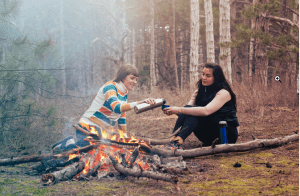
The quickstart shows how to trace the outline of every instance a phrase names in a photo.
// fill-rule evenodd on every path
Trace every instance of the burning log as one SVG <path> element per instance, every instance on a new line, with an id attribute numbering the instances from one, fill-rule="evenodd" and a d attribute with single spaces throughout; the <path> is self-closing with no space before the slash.
<path id="1" fill-rule="evenodd" d="M 89 177 L 94 175 L 97 171 L 104 163 L 103 160 L 102 162 L 97 164 L 96 166 L 91 169 L 85 174 L 80 174 L 78 178 L 80 180 L 89 180 Z"/>
<path id="2" fill-rule="evenodd" d="M 85 152 L 87 152 L 99 146 L 99 144 L 93 144 L 95 145 L 90 145 L 80 148 L 73 149 L 62 153 L 60 154 L 55 154 L 51 153 L 47 154 L 35 155 L 21 157 L 2 159 L 0 159 L 0 166 L 4 166 L 11 165 L 13 166 L 19 164 L 32 162 L 36 162 L 44 160 L 47 160 L 55 158 L 62 158 L 67 157 L 71 154 L 79 154 Z"/>
<path id="3" fill-rule="evenodd" d="M 136 177 L 145 177 L 157 180 L 161 180 L 165 181 L 170 182 L 176 186 L 178 181 L 178 178 L 179 177 L 166 174 L 159 173 L 148 171 L 146 171 L 141 168 L 139 169 L 141 170 L 136 170 L 129 168 L 124 167 L 124 166 L 117 162 L 117 161 L 113 156 L 109 155 L 109 159 L 110 158 L 113 165 L 117 171 L 121 173 L 126 175 L 130 175 Z"/>
<path id="4" fill-rule="evenodd" d="M 185 158 L 190 158 L 194 157 L 210 155 L 215 154 L 222 153 L 247 151 L 260 148 L 268 148 L 277 147 L 281 146 L 290 142 L 297 141 L 299 140 L 299 134 L 295 134 L 291 135 L 279 138 L 269 139 L 255 139 L 255 140 L 244 143 L 234 144 L 225 144 L 215 145 L 213 149 L 211 146 L 207 147 L 199 148 L 188 150 L 170 150 L 164 149 L 157 147 L 152 147 L 151 151 L 153 154 L 157 154 L 164 157 L 179 156 L 181 156 Z"/>
<path id="5" fill-rule="evenodd" d="M 75 176 L 81 172 L 84 168 L 86 159 L 84 157 L 83 160 L 73 164 L 63 169 L 62 170 L 47 174 L 43 174 L 42 177 L 41 181 L 42 185 L 46 186 L 47 185 L 52 185 L 60 181 L 63 181 L 70 180 Z"/>
<path id="6" fill-rule="evenodd" d="M 139 154 L 139 145 L 138 147 L 134 149 L 134 150 L 130 156 L 128 160 L 129 164 L 129 168 L 133 168 L 132 167 L 135 161 Z"/>
<path id="7" fill-rule="evenodd" d="M 88 136 L 92 137 L 93 139 L 100 140 L 101 138 L 101 136 L 97 134 L 89 132 L 90 131 L 87 131 L 80 127 L 76 125 L 73 125 L 74 128 L 79 131 Z"/>
<path id="8" fill-rule="evenodd" d="M 83 156 L 78 156 L 74 158 L 69 160 L 66 160 L 66 158 L 60 159 L 52 159 L 48 160 L 45 162 L 41 161 L 40 163 L 29 167 L 30 170 L 33 171 L 37 171 L 39 173 L 44 172 L 48 172 L 52 171 L 58 167 L 64 167 L 74 163 L 74 162 L 78 162 L 81 158 Z"/>

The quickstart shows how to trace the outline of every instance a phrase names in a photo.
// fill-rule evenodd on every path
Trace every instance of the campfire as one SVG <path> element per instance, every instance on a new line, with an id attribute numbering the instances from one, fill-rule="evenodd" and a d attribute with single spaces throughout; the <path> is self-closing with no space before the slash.
<path id="1" fill-rule="evenodd" d="M 159 156 L 151 153 L 151 146 L 146 143 L 143 139 L 136 138 L 131 134 L 126 133 L 121 130 L 116 131 L 113 129 L 108 130 L 100 129 L 100 134 L 96 131 L 95 127 L 82 123 L 80 128 L 78 125 L 73 127 L 88 136 L 84 140 L 90 142 L 90 145 L 82 148 L 75 149 L 68 153 L 68 160 L 62 161 L 70 164 L 61 170 L 46 174 L 43 174 L 41 182 L 44 185 L 54 184 L 60 181 L 72 179 L 75 180 L 89 180 L 93 178 L 99 178 L 115 177 L 119 179 L 123 179 L 128 175 L 139 177 L 146 177 L 155 179 L 168 181 L 176 185 L 178 179 L 176 175 L 169 175 L 186 170 L 187 170 L 186 165 L 182 157 L 163 158 L 163 162 Z M 60 156 L 64 159 L 67 154 L 65 152 Z M 36 166 L 31 168 L 31 170 L 36 170 L 40 167 Z M 86 127 L 87 131 L 81 127 Z"/>

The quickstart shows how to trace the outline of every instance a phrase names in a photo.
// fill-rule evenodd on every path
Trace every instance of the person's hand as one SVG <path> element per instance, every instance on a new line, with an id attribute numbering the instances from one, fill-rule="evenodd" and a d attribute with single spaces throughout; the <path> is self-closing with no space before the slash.
<path id="1" fill-rule="evenodd" d="M 175 137 L 174 135 L 175 138 L 172 140 L 170 141 L 174 141 L 177 145 L 179 145 L 183 144 L 183 139 L 179 136 Z"/>
<path id="2" fill-rule="evenodd" d="M 143 99 L 142 103 L 147 103 L 151 105 L 155 104 L 156 103 L 154 98 L 148 98 L 144 100 Z"/>
<path id="3" fill-rule="evenodd" d="M 181 107 L 166 107 L 168 108 L 164 108 L 163 111 L 165 114 L 169 115 L 176 114 L 180 114 L 181 112 Z"/>

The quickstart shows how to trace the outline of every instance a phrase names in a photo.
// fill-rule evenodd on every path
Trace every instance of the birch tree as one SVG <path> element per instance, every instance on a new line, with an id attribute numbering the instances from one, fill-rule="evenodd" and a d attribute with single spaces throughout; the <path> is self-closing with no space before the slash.
<path id="1" fill-rule="evenodd" d="M 150 78 L 151 88 L 156 85 L 156 81 L 155 66 L 155 47 L 154 30 L 154 5 L 153 0 L 150 0 L 150 7 L 151 17 L 150 34 L 150 51 Z"/>
<path id="2" fill-rule="evenodd" d="M 212 5 L 212 1 L 210 0 L 204 0 L 205 16 L 206 33 L 207 57 L 207 62 L 210 63 L 215 63 L 215 57 L 214 42 L 213 25 L 213 20 Z"/>
<path id="3" fill-rule="evenodd" d="M 232 83 L 232 79 L 231 76 L 232 72 L 231 65 L 231 49 L 229 45 L 230 39 L 230 0 L 220 0 L 219 7 L 219 13 L 220 17 L 219 21 L 220 27 L 220 58 L 220 66 L 223 68 L 226 79 L 227 77 L 228 82 Z"/>
<path id="4" fill-rule="evenodd" d="M 199 54 L 198 56 L 199 44 L 199 0 L 191 0 L 190 3 L 190 26 L 191 30 L 190 43 L 190 84 L 191 86 L 195 84 L 198 80 L 198 62 Z"/>

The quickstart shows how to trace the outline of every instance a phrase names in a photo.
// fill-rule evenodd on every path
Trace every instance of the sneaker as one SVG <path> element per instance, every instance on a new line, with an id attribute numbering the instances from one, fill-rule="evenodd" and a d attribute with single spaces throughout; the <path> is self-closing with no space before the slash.
<path id="1" fill-rule="evenodd" d="M 74 140 L 73 136 L 70 136 L 66 138 L 57 143 L 52 146 L 53 152 L 64 151 L 69 150 L 75 148 L 76 148 L 75 139 Z"/>
<path id="2" fill-rule="evenodd" d="M 170 143 L 164 146 L 165 149 L 172 150 L 176 149 L 181 150 L 183 150 L 183 145 L 181 144 L 177 144 L 177 142 L 173 141 L 170 142 Z"/>

